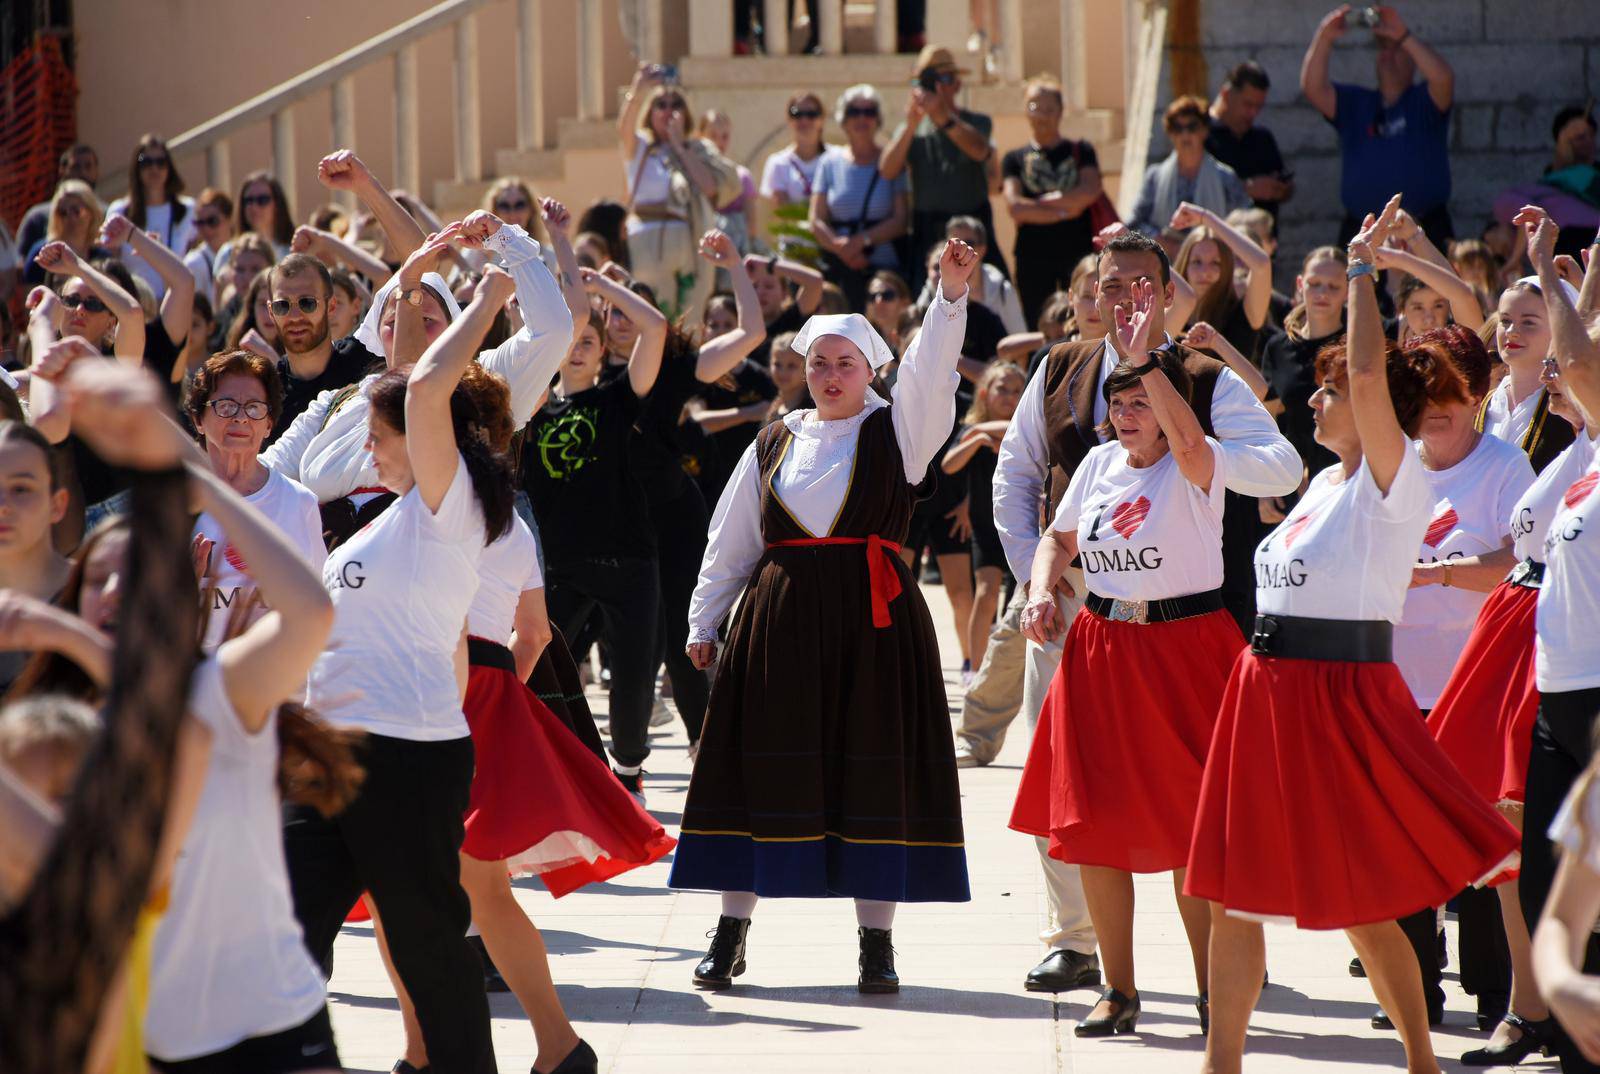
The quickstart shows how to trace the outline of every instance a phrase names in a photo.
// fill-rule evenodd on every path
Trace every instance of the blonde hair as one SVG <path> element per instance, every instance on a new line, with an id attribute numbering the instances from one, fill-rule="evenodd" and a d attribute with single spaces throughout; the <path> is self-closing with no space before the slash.
<path id="1" fill-rule="evenodd" d="M 643 101 L 641 106 L 638 130 L 646 135 L 652 145 L 658 144 L 651 120 L 656 100 L 664 94 L 672 94 L 681 102 L 687 125 L 688 118 L 693 115 L 686 97 L 679 86 L 675 84 L 661 84 L 653 87 Z"/>
<path id="2" fill-rule="evenodd" d="M 1497 284 L 1501 263 L 1488 244 L 1480 239 L 1455 240 L 1450 244 L 1447 259 L 1458 276 L 1471 287 L 1485 316 L 1496 307 L 1498 298 Z"/>
<path id="3" fill-rule="evenodd" d="M 996 361 L 991 363 L 978 382 L 973 401 L 962 421 L 963 425 L 975 425 L 991 420 L 988 405 L 988 395 L 993 386 L 1005 377 L 1015 376 L 1026 385 L 1027 374 L 1020 366 L 1008 361 Z"/>
<path id="4" fill-rule="evenodd" d="M 1054 95 L 1059 103 L 1064 107 L 1064 91 L 1061 83 L 1054 74 L 1041 73 L 1033 76 L 1024 83 L 1023 90 L 1024 97 L 1036 90 L 1050 93 Z"/>
<path id="5" fill-rule="evenodd" d="M 83 204 L 88 213 L 87 245 L 93 245 L 104 221 L 105 207 L 90 185 L 80 179 L 65 179 L 58 184 L 51 200 L 46 232 L 46 241 L 62 241 L 63 236 L 58 223 L 60 219 L 58 209 L 63 199 L 67 197 L 75 198 Z"/>
<path id="6" fill-rule="evenodd" d="M 1207 226 L 1199 226 L 1189 232 L 1173 262 L 1173 271 L 1187 278 L 1187 269 L 1195 248 L 1204 241 L 1214 243 L 1218 251 L 1221 268 L 1218 278 L 1203 292 L 1197 295 L 1196 305 L 1188 323 L 1206 322 L 1214 326 L 1225 324 L 1241 302 L 1233 282 L 1236 259 L 1231 247 L 1221 239 L 1217 232 Z"/>
<path id="7" fill-rule="evenodd" d="M 1293 340 L 1304 340 L 1308 316 L 1304 300 L 1300 299 L 1291 309 L 1284 319 L 1283 327 L 1286 334 Z M 1299 275 L 1303 277 L 1308 273 L 1313 263 L 1319 260 L 1332 260 L 1337 262 L 1343 267 L 1346 257 L 1344 252 L 1331 245 L 1324 245 L 1312 249 L 1304 258 Z"/>
<path id="8" fill-rule="evenodd" d="M 523 178 L 516 176 L 507 176 L 496 181 L 486 192 L 481 207 L 484 211 L 493 212 L 495 203 L 505 191 L 515 190 L 523 194 L 530 207 L 530 219 L 525 229 L 530 236 L 543 245 L 548 244 L 550 240 L 543 221 L 539 197 L 532 187 Z"/>
<path id="9" fill-rule="evenodd" d="M 1073 268 L 1066 291 L 1068 299 L 1068 314 L 1062 321 L 1063 336 L 1070 339 L 1080 335 L 1080 329 L 1076 321 L 1076 314 L 1070 304 L 1085 276 L 1097 275 L 1099 253 L 1090 253 L 1081 258 Z"/>

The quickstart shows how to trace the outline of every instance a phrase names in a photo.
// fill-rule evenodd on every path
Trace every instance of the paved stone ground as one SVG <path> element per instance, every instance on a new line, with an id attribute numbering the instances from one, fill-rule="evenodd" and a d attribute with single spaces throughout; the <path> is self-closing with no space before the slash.
<path id="1" fill-rule="evenodd" d="M 1168 878 L 1155 875 L 1138 881 L 1137 953 L 1144 1012 L 1137 1036 L 1079 1041 L 1071 1026 L 1093 1006 L 1092 991 L 1052 998 L 1023 991 L 1021 977 L 1044 953 L 1034 940 L 1044 906 L 1033 843 L 1005 826 L 1027 745 L 1013 734 L 996 765 L 961 773 L 973 899 L 970 904 L 906 906 L 894 928 L 902 990 L 897 996 L 861 997 L 854 988 L 857 949 L 853 911 L 848 901 L 765 902 L 753 919 L 747 972 L 730 993 L 710 994 L 693 990 L 689 976 L 719 915 L 716 895 L 668 891 L 666 862 L 554 901 L 531 879 L 517 882 L 517 897 L 544 932 L 564 1005 L 609 1074 L 998 1071 L 1031 1074 L 1196 1071 L 1202 1047 L 1195 1016 L 1193 971 Z M 1268 927 L 1269 986 L 1252 1026 L 1247 1070 L 1281 1072 L 1404 1069 L 1399 1040 L 1367 1026 L 1374 1003 L 1367 983 L 1346 974 L 1351 952 L 1342 935 Z M 402 1050 L 398 1010 L 368 927 L 347 927 L 337 946 L 331 1010 L 342 1056 L 352 1071 L 387 1072 Z M 680 724 L 654 737 L 647 782 L 650 809 L 672 831 L 679 820 L 690 773 Z M 500 1070 L 529 1070 L 536 1047 L 531 1030 L 512 995 L 490 996 Z M 1481 1044 L 1471 1001 L 1456 988 L 1452 960 L 1447 1020 L 1433 1038 L 1446 1069 L 1461 1069 L 1454 1057 Z M 957 651 L 943 594 L 924 588 L 941 633 L 954 714 L 959 708 L 959 677 L 947 656 Z M 1554 1059 L 1525 1064 L 1524 1070 L 1555 1070 Z"/>

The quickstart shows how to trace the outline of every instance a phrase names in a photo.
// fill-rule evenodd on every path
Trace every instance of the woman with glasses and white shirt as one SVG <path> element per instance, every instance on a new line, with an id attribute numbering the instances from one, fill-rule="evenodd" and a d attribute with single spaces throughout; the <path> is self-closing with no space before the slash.
<path id="1" fill-rule="evenodd" d="M 196 280 L 197 293 L 203 295 L 214 309 L 217 303 L 217 296 L 214 270 L 218 252 L 233 236 L 233 201 L 225 192 L 209 187 L 202 191 L 196 200 L 192 218 L 194 233 L 198 239 L 184 255 L 184 263 Z"/>

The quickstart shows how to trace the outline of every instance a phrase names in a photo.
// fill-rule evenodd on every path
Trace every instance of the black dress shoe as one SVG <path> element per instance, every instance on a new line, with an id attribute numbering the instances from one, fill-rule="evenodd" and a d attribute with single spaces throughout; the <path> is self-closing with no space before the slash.
<path id="1" fill-rule="evenodd" d="M 1116 989 L 1108 987 L 1101 994 L 1100 998 L 1113 1004 L 1113 1013 L 1106 1017 L 1085 1019 L 1073 1028 L 1077 1037 L 1101 1037 L 1133 1033 L 1142 1011 L 1140 998 L 1137 992 L 1130 998 Z"/>
<path id="2" fill-rule="evenodd" d="M 867 994 L 889 994 L 899 992 L 899 979 L 895 971 L 894 954 L 891 931 L 860 926 L 858 931 L 860 947 L 858 991 Z"/>
<path id="3" fill-rule="evenodd" d="M 739 919 L 724 915 L 720 917 L 716 929 L 707 935 L 713 940 L 707 954 L 694 970 L 693 980 L 696 987 L 707 990 L 725 990 L 732 986 L 732 978 L 745 973 L 746 938 L 751 924 L 750 919 Z"/>
<path id="4" fill-rule="evenodd" d="M 1069 950 L 1055 949 L 1025 977 L 1024 989 L 1029 991 L 1057 993 L 1079 988 L 1101 986 L 1102 978 L 1097 956 Z"/>
<path id="5" fill-rule="evenodd" d="M 1436 1001 L 1430 1000 L 1428 1004 L 1428 1025 L 1435 1029 L 1444 1023 L 1444 1002 L 1442 997 Z M 1371 1026 L 1376 1029 L 1391 1030 L 1395 1028 L 1392 1021 L 1383 1009 L 1379 1008 L 1370 1019 Z"/>
<path id="6" fill-rule="evenodd" d="M 403 1059 L 396 1061 L 391 1070 L 391 1074 L 429 1074 L 431 1067 L 426 1067 L 418 1068 Z"/>
<path id="7" fill-rule="evenodd" d="M 598 1074 L 598 1057 L 591 1047 L 581 1038 L 578 1043 L 550 1074 Z M 540 1074 L 536 1069 L 530 1069 L 530 1074 Z"/>
<path id="8" fill-rule="evenodd" d="M 1553 1033 L 1555 1028 L 1553 1020 L 1549 1018 L 1536 1022 L 1529 1021 L 1512 1012 L 1504 1016 L 1503 1021 L 1519 1030 L 1521 1035 L 1518 1039 L 1501 1047 L 1486 1047 L 1469 1051 L 1461 1056 L 1461 1063 L 1466 1066 L 1480 1067 L 1516 1065 L 1523 1059 L 1535 1053 L 1550 1054 Z"/>
<path id="9" fill-rule="evenodd" d="M 512 991 L 509 984 L 505 981 L 489 954 L 481 936 L 467 936 L 467 942 L 475 949 L 483 966 L 485 991 L 489 993 L 504 993 Z"/>
<path id="10" fill-rule="evenodd" d="M 1478 1027 L 1481 1032 L 1492 1032 L 1500 1022 L 1504 1020 L 1510 1008 L 1510 997 L 1508 992 L 1482 992 L 1476 996 L 1476 1014 Z"/>
<path id="11" fill-rule="evenodd" d="M 1201 992 L 1195 1003 L 1197 1010 L 1202 1036 L 1209 1036 L 1209 1003 L 1208 992 Z"/>
<path id="12" fill-rule="evenodd" d="M 1366 978 L 1367 975 L 1359 957 L 1353 958 L 1349 964 L 1348 971 L 1350 976 L 1358 978 Z"/>

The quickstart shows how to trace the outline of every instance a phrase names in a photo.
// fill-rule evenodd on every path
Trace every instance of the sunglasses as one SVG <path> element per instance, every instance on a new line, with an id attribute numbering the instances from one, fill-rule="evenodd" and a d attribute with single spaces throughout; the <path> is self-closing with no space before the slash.
<path id="1" fill-rule="evenodd" d="M 876 106 L 851 106 L 846 108 L 844 114 L 846 118 L 876 118 L 880 115 L 879 110 Z"/>
<path id="2" fill-rule="evenodd" d="M 662 97 L 656 99 L 653 103 L 652 107 L 657 110 L 675 110 L 686 109 L 686 102 L 681 98 L 666 98 Z"/>
<path id="3" fill-rule="evenodd" d="M 268 417 L 270 412 L 267 403 L 257 400 L 241 403 L 228 397 L 209 400 L 206 405 L 220 419 L 231 419 L 238 415 L 242 410 L 246 417 L 252 420 L 262 420 Z"/>
<path id="4" fill-rule="evenodd" d="M 890 290 L 869 290 L 867 294 L 869 302 L 890 302 L 898 300 L 900 297 L 896 291 Z"/>
<path id="5" fill-rule="evenodd" d="M 274 199 L 270 193 L 268 194 L 259 194 L 246 196 L 241 199 L 242 204 L 247 206 L 264 207 L 273 203 Z"/>
<path id="6" fill-rule="evenodd" d="M 194 222 L 197 227 L 210 229 L 219 226 L 224 222 L 220 215 L 196 215 Z"/>
<path id="7" fill-rule="evenodd" d="M 805 119 L 810 120 L 819 119 L 822 114 L 820 110 L 814 109 L 790 108 L 787 115 L 794 119 Z"/>
<path id="8" fill-rule="evenodd" d="M 166 156 L 156 156 L 140 153 L 137 158 L 137 162 L 140 167 L 156 168 L 167 167 L 170 165 L 170 159 Z"/>
<path id="9" fill-rule="evenodd" d="M 498 201 L 494 202 L 494 209 L 498 212 L 519 212 L 528 210 L 530 206 L 526 200 L 519 200 L 513 201 Z"/>
<path id="10" fill-rule="evenodd" d="M 61 305 L 67 309 L 74 310 L 81 308 L 91 313 L 105 313 L 108 308 L 100 298 L 93 296 L 83 296 L 76 294 L 63 294 L 59 299 Z"/>
<path id="11" fill-rule="evenodd" d="M 287 299 L 273 299 L 269 305 L 270 312 L 276 317 L 283 317 L 289 315 L 292 307 L 297 307 L 301 313 L 309 315 L 317 310 L 323 301 L 320 297 L 309 295 L 300 295 L 292 303 Z"/>
<path id="12" fill-rule="evenodd" d="M 1178 134 L 1195 133 L 1201 132 L 1205 129 L 1205 125 L 1199 121 L 1186 121 L 1173 124 L 1171 128 L 1172 133 Z"/>
<path id="13" fill-rule="evenodd" d="M 88 211 L 85 206 L 77 202 L 63 202 L 56 207 L 56 214 L 64 216 L 75 217 Z"/>

